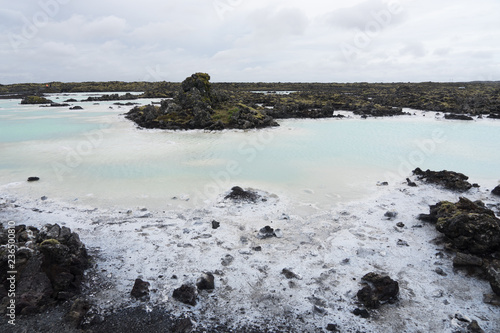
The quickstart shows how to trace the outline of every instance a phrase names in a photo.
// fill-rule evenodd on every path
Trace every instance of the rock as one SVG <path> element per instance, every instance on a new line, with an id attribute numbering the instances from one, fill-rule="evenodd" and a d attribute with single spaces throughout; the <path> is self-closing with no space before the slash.
<path id="1" fill-rule="evenodd" d="M 71 110 L 83 110 L 83 107 L 79 106 L 74 106 L 69 108 Z"/>
<path id="2" fill-rule="evenodd" d="M 459 252 L 458 252 L 455 257 L 453 261 L 453 266 L 456 267 L 469 266 L 478 267 L 482 267 L 483 265 L 483 259 L 479 257 L 472 255 Z"/>
<path id="3" fill-rule="evenodd" d="M 91 307 L 91 305 L 87 300 L 80 298 L 79 298 L 73 302 L 69 311 L 66 315 L 66 320 L 72 323 L 74 327 L 79 327 L 86 314 L 87 314 Z"/>
<path id="4" fill-rule="evenodd" d="M 190 285 L 185 284 L 180 287 L 174 290 L 173 293 L 173 298 L 185 304 L 192 305 L 190 306 L 195 306 L 196 304 L 197 292 L 195 287 Z"/>
<path id="5" fill-rule="evenodd" d="M 137 278 L 135 281 L 134 285 L 131 292 L 131 296 L 137 299 L 145 300 L 149 298 L 149 292 L 150 283 L 141 279 Z"/>
<path id="6" fill-rule="evenodd" d="M 338 327 L 336 324 L 331 324 L 331 323 L 327 325 L 326 330 L 330 332 L 340 332 L 339 328 Z"/>
<path id="7" fill-rule="evenodd" d="M 288 269 L 284 268 L 283 269 L 281 272 L 287 279 L 297 279 L 301 280 L 302 278 L 298 275 L 292 271 Z"/>
<path id="8" fill-rule="evenodd" d="M 443 276 L 447 276 L 447 274 L 442 270 L 444 269 L 437 267 L 439 268 L 437 268 L 433 271 L 439 275 Z"/>
<path id="9" fill-rule="evenodd" d="M 378 181 L 377 186 L 387 186 L 390 184 L 387 182 L 379 182 Z"/>
<path id="10" fill-rule="evenodd" d="M 384 276 L 374 273 L 368 273 L 361 279 L 367 283 L 367 285 L 358 291 L 357 295 L 358 299 L 364 306 L 368 308 L 372 308 L 377 309 L 382 303 L 391 302 L 396 300 L 399 293 L 399 284 L 388 276 Z"/>
<path id="11" fill-rule="evenodd" d="M 402 222 L 399 222 L 395 225 L 399 228 L 404 228 L 405 226 L 406 225 Z"/>
<path id="12" fill-rule="evenodd" d="M 278 229 L 275 230 L 269 226 L 265 226 L 259 230 L 259 233 L 257 234 L 257 238 L 262 239 L 270 238 L 274 237 L 278 237 L 278 234 L 282 237 L 281 231 Z"/>
<path id="13" fill-rule="evenodd" d="M 492 260 L 488 265 L 486 269 L 486 275 L 490 283 L 492 289 L 499 297 L 500 295 L 500 260 Z"/>
<path id="14" fill-rule="evenodd" d="M 43 201 L 47 200 L 48 198 L 46 196 L 42 196 L 40 199 Z"/>
<path id="15" fill-rule="evenodd" d="M 397 241 L 397 245 L 400 246 L 404 246 L 409 247 L 409 244 L 405 241 L 400 239 Z"/>
<path id="16" fill-rule="evenodd" d="M 484 333 L 484 329 L 483 331 L 476 320 L 474 320 L 468 325 L 467 330 L 467 332 L 470 333 Z"/>
<path id="17" fill-rule="evenodd" d="M 16 279 L 17 285 L 16 296 L 19 300 L 16 305 L 19 313 L 26 314 L 36 313 L 44 310 L 45 308 L 70 299 L 80 293 L 84 271 L 89 265 L 87 253 L 84 245 L 80 242 L 77 234 L 71 232 L 69 228 L 48 224 L 40 229 L 19 225 L 15 227 L 16 253 L 16 269 L 18 273 Z M 4 303 L 6 294 L 1 286 L 8 286 L 7 280 L 8 276 L 0 273 L 0 299 L 0 304 Z M 7 252 L 0 253 L 0 272 L 9 272 Z M 4 235 L 7 230 L 0 228 L 0 245 L 6 245 L 7 239 Z"/>
<path id="18" fill-rule="evenodd" d="M 220 223 L 214 220 L 210 223 L 212 224 L 212 229 L 218 229 L 220 227 Z"/>
<path id="19" fill-rule="evenodd" d="M 177 321 L 173 328 L 172 333 L 189 333 L 193 331 L 194 325 L 190 318 L 187 318 L 187 317 Z"/>
<path id="20" fill-rule="evenodd" d="M 215 289 L 214 275 L 211 273 L 204 273 L 202 277 L 199 278 L 196 285 L 199 291 L 200 290 L 211 290 Z"/>
<path id="21" fill-rule="evenodd" d="M 500 185 L 496 187 L 490 192 L 494 195 L 499 196 L 500 196 Z"/>
<path id="22" fill-rule="evenodd" d="M 29 182 L 39 181 L 41 179 L 38 177 L 30 177 L 26 180 Z"/>
<path id="23" fill-rule="evenodd" d="M 356 308 L 352 313 L 357 316 L 359 316 L 366 319 L 371 317 L 369 313 L 366 309 L 362 309 Z"/>
<path id="24" fill-rule="evenodd" d="M 453 203 L 445 201 L 440 202 L 435 205 L 430 206 L 430 214 L 424 217 L 428 220 L 436 223 L 436 229 L 447 236 L 451 241 L 453 246 L 458 250 L 472 253 L 478 255 L 487 255 L 492 253 L 500 248 L 500 219 L 497 219 L 493 211 L 485 207 L 484 203 L 480 201 L 473 202 L 468 199 L 461 197 L 457 203 Z"/>
<path id="25" fill-rule="evenodd" d="M 387 219 L 391 220 L 397 217 L 398 213 L 395 211 L 388 211 L 383 215 L 388 218 Z"/>
<path id="26" fill-rule="evenodd" d="M 48 104 L 52 103 L 52 101 L 44 97 L 40 96 L 27 96 L 21 100 L 21 104 Z"/>
<path id="27" fill-rule="evenodd" d="M 261 197 L 256 192 L 248 190 L 245 190 L 238 186 L 234 186 L 229 194 L 225 196 L 225 199 L 230 199 L 234 201 L 242 201 L 255 202 Z"/>
<path id="28" fill-rule="evenodd" d="M 445 114 L 444 118 L 450 120 L 465 120 L 470 121 L 474 119 L 472 117 L 461 114 L 455 114 L 451 113 L 449 114 Z"/>
<path id="29" fill-rule="evenodd" d="M 228 254 L 221 260 L 221 264 L 224 266 L 228 266 L 234 261 L 234 257 Z"/>
<path id="30" fill-rule="evenodd" d="M 406 179 L 408 186 L 413 187 L 417 187 L 417 184 L 409 179 L 410 178 L 406 178 Z"/>
<path id="31" fill-rule="evenodd" d="M 472 186 L 468 181 L 467 183 L 468 177 L 463 174 L 451 171 L 444 170 L 438 172 L 429 170 L 423 171 L 419 168 L 416 168 L 412 173 L 417 176 L 419 180 L 424 180 L 428 183 L 433 183 L 441 186 L 449 190 L 460 192 L 464 192 L 469 190 Z"/>

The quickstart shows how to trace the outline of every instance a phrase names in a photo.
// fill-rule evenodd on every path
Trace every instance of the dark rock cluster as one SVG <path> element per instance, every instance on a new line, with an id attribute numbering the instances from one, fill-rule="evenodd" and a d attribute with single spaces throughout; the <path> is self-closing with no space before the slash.
<path id="1" fill-rule="evenodd" d="M 438 184 L 446 189 L 459 192 L 463 192 L 467 191 L 473 187 L 478 185 L 474 184 L 471 184 L 467 181 L 468 177 L 464 174 L 446 170 L 440 171 L 433 171 L 429 170 L 423 171 L 419 168 L 416 168 L 413 172 L 414 176 L 415 174 L 419 180 L 423 180 L 428 183 Z"/>
<path id="2" fill-rule="evenodd" d="M 16 312 L 20 314 L 30 314 L 39 312 L 59 302 L 69 300 L 80 293 L 84 270 L 90 266 L 85 246 L 80 240 L 78 235 L 66 227 L 61 227 L 57 224 L 52 225 L 48 224 L 40 229 L 23 225 L 14 226 L 15 233 L 10 232 L 0 224 L 0 245 L 7 245 L 0 249 L 0 294 L 0 304 L 4 305 L 9 302 L 8 293 L 9 283 L 7 279 L 12 277 L 7 272 L 14 271 L 16 284 Z M 9 256 L 11 249 L 15 249 L 15 269 L 11 266 L 12 262 Z"/>
<path id="3" fill-rule="evenodd" d="M 391 279 L 390 277 L 371 272 L 362 277 L 362 281 L 366 284 L 362 289 L 358 291 L 357 296 L 358 300 L 367 308 L 372 309 L 377 309 L 383 304 L 389 302 L 395 302 L 399 293 L 399 286 L 398 282 Z"/>
<path id="4" fill-rule="evenodd" d="M 479 201 L 472 202 L 468 199 L 461 197 L 457 203 L 452 203 L 447 201 L 443 201 L 430 206 L 430 214 L 422 214 L 418 217 L 422 220 L 436 223 L 436 229 L 446 236 L 450 243 L 451 248 L 458 252 L 454 261 L 454 266 L 459 267 L 464 267 L 470 270 L 477 271 L 480 276 L 489 280 L 493 291 L 500 296 L 500 262 L 497 258 L 500 250 L 500 219 L 497 218 L 492 210 L 488 209 L 483 202 Z"/>
<path id="5" fill-rule="evenodd" d="M 242 188 L 238 186 L 234 186 L 229 194 L 225 196 L 225 199 L 229 199 L 235 201 L 239 201 L 256 202 L 260 197 L 261 196 L 254 191 L 249 190 L 245 190 Z"/>

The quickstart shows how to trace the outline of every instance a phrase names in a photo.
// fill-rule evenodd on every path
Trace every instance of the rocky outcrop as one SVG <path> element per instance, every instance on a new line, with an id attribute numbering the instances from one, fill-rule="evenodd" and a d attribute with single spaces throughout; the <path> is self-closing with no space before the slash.
<path id="1" fill-rule="evenodd" d="M 209 81 L 211 77 L 205 73 L 196 73 L 185 79 L 181 84 L 181 88 L 172 100 L 163 100 L 160 106 L 151 105 L 134 108 L 127 113 L 125 117 L 135 122 L 140 126 L 146 128 L 155 128 L 177 130 L 195 129 L 218 130 L 229 128 L 245 129 L 278 126 L 274 119 L 263 110 L 256 109 L 232 100 L 229 93 L 221 91 L 214 91 Z"/>
<path id="2" fill-rule="evenodd" d="M 446 201 L 439 202 L 435 205 L 430 206 L 430 214 L 420 216 L 421 219 L 436 223 L 436 229 L 441 232 L 449 238 L 454 248 L 460 251 L 464 251 L 479 255 L 488 255 L 500 249 L 500 219 L 496 218 L 494 212 L 486 207 L 483 202 L 479 201 L 473 202 L 468 199 L 461 197 L 457 203 L 453 203 Z"/>
<path id="3" fill-rule="evenodd" d="M 44 97 L 40 96 L 26 96 L 21 100 L 21 104 L 49 104 L 53 103 L 52 101 Z"/>
<path id="4" fill-rule="evenodd" d="M 451 171 L 444 170 L 438 172 L 429 170 L 423 171 L 419 168 L 416 168 L 412 173 L 417 176 L 418 180 L 422 180 L 428 183 L 438 184 L 446 189 L 459 192 L 463 192 L 467 191 L 473 187 L 478 185 L 473 185 L 468 182 L 468 177 L 463 174 Z"/>
<path id="5" fill-rule="evenodd" d="M 17 284 L 16 289 L 16 312 L 23 314 L 29 314 L 42 311 L 47 307 L 62 301 L 68 300 L 80 293 L 84 270 L 89 266 L 88 256 L 84 244 L 80 241 L 79 236 L 68 228 L 49 224 L 38 230 L 37 228 L 20 225 L 15 227 L 15 234 L 8 231 L 14 229 L 4 229 L 0 224 L 0 245 L 8 245 L 0 249 L 0 280 L 4 288 L 0 288 L 0 304 L 5 305 L 9 300 L 7 293 L 9 286 L 8 279 L 14 276 Z M 15 259 L 15 270 L 10 265 L 11 251 L 14 251 Z M 8 274 L 11 270 L 17 273 Z"/>

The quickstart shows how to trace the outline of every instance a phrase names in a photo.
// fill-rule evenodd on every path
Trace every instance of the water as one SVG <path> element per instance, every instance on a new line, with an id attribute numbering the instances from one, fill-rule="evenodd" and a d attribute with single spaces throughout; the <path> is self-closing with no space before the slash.
<path id="1" fill-rule="evenodd" d="M 80 202 L 96 206 L 119 206 L 167 208 L 173 206 L 195 206 L 215 198 L 235 185 L 262 189 L 296 201 L 299 205 L 310 206 L 324 209 L 341 202 L 360 199 L 374 192 L 378 181 L 403 182 L 415 167 L 436 170 L 448 169 L 464 173 L 483 186 L 495 186 L 499 180 L 500 160 L 500 122 L 489 120 L 471 122 L 436 120 L 433 113 L 422 116 L 372 119 L 284 120 L 280 127 L 261 130 L 210 132 L 197 131 L 183 132 L 138 129 L 121 115 L 132 107 L 112 107 L 112 102 L 88 103 L 73 103 L 84 106 L 84 110 L 18 105 L 19 101 L 5 100 L 0 102 L 0 191 L 37 198 L 43 195 L 68 202 Z M 42 181 L 35 183 L 25 182 L 28 176 L 38 176 Z M 60 97 L 61 102 L 68 98 L 83 99 L 85 95 Z M 139 100 L 143 105 L 151 100 Z"/>

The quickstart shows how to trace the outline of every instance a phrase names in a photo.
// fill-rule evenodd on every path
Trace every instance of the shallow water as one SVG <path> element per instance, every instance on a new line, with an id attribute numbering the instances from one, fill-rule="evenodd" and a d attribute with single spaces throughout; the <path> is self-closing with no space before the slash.
<path id="1" fill-rule="evenodd" d="M 173 206 L 193 206 L 215 198 L 235 185 L 258 188 L 286 197 L 305 207 L 328 208 L 337 203 L 361 199 L 373 192 L 378 181 L 402 182 L 416 166 L 438 170 L 447 169 L 464 173 L 483 186 L 495 186 L 499 180 L 500 160 L 500 121 L 484 120 L 469 122 L 434 119 L 434 112 L 423 116 L 371 119 L 285 120 L 280 122 L 281 127 L 261 130 L 210 132 L 197 131 L 179 132 L 152 130 L 139 130 L 121 115 L 131 108 L 112 106 L 112 102 L 88 103 L 71 103 L 83 106 L 85 110 L 18 105 L 19 101 L 3 100 L 0 104 L 0 190 L 37 197 L 44 196 L 69 202 L 77 201 L 96 206 L 146 206 L 152 208 L 167 208 Z M 52 96 L 54 101 L 61 102 L 68 98 L 87 98 L 81 94 L 77 96 Z M 26 183 L 28 176 L 38 176 L 42 181 L 35 183 Z M 141 104 L 151 100 L 139 100 Z"/>

